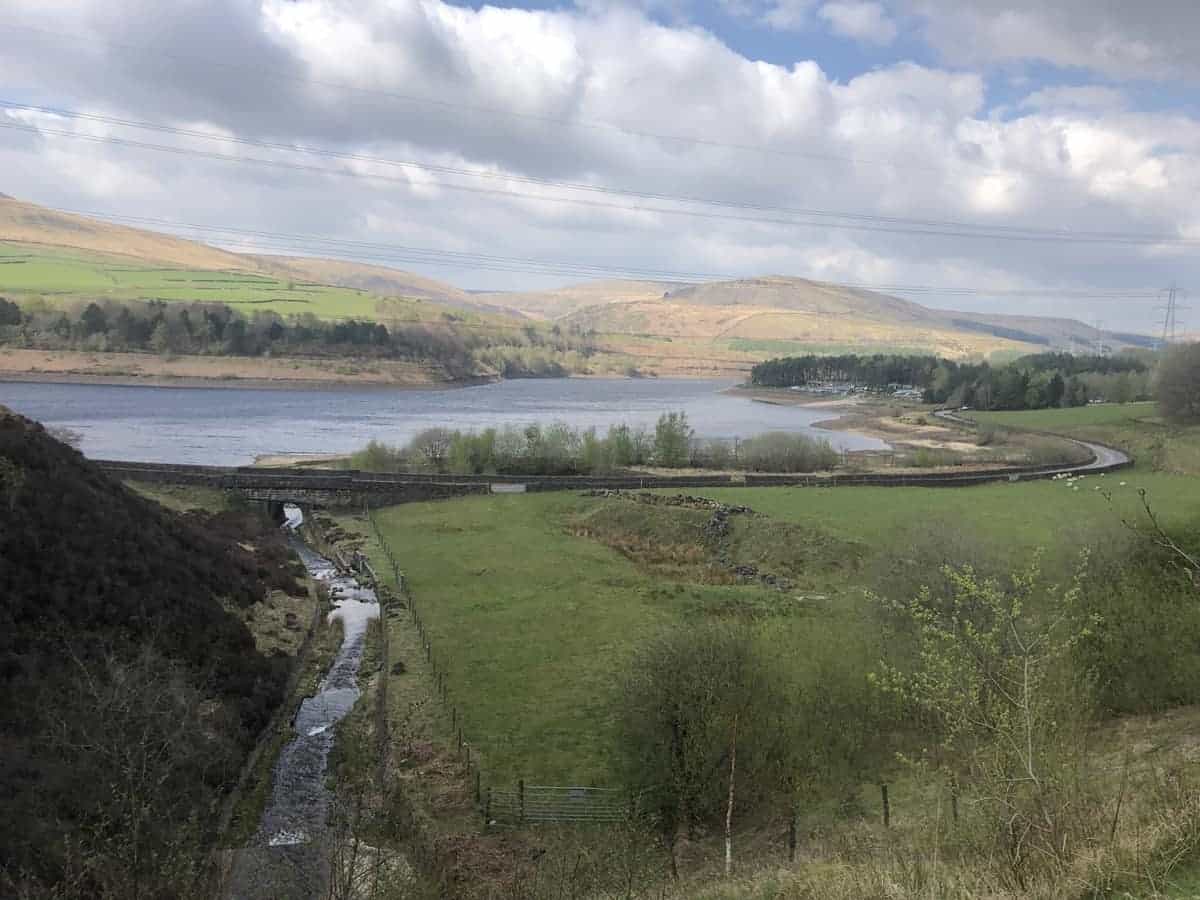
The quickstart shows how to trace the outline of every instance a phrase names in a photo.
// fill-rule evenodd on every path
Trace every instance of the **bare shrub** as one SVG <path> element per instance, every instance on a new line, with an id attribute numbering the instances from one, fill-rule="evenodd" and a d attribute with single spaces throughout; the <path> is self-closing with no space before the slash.
<path id="1" fill-rule="evenodd" d="M 742 444 L 738 459 L 742 467 L 752 471 L 777 472 L 802 472 L 826 470 L 836 467 L 840 456 L 827 441 L 815 439 L 805 435 L 780 432 L 771 432 L 745 440 Z"/>

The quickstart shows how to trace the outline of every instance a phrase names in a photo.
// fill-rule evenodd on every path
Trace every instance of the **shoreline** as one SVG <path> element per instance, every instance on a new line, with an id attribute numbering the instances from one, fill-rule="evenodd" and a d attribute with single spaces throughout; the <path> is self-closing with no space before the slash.
<path id="1" fill-rule="evenodd" d="M 604 375 L 588 374 L 550 377 L 506 378 L 499 376 L 478 376 L 460 379 L 422 382 L 240 376 L 146 375 L 92 373 L 72 371 L 6 371 L 0 368 L 0 386 L 7 383 L 34 384 L 102 385 L 111 386 L 198 389 L 237 389 L 293 391 L 436 391 L 453 390 L 515 380 L 578 380 L 585 381 L 608 380 L 630 381 L 683 380 L 698 381 L 725 380 L 708 376 L 674 375 L 633 378 L 620 374 Z"/>
<path id="2" fill-rule="evenodd" d="M 487 375 L 468 379 L 452 379 L 440 367 L 430 363 L 359 357 L 316 357 L 282 356 L 243 357 L 196 355 L 165 356 L 131 351 L 44 350 L 28 348 L 6 348 L 0 356 L 0 383 L 30 383 L 231 389 L 312 390 L 370 388 L 397 390 L 425 389 L 435 390 L 481 383 L 496 379 Z"/>
<path id="3" fill-rule="evenodd" d="M 95 385 L 130 387 L 197 389 L 238 389 L 288 391 L 325 391 L 329 392 L 370 390 L 379 391 L 444 391 L 495 383 L 504 379 L 483 376 L 471 379 L 407 383 L 318 379 L 289 379 L 258 377 L 221 377 L 154 375 L 148 376 L 126 375 L 111 375 L 65 372 L 0 372 L 0 384 L 60 384 L 84 386 Z"/>

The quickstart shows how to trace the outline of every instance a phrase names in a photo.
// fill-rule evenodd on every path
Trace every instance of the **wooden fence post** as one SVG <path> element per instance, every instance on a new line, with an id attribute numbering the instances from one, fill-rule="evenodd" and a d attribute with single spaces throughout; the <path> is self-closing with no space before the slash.
<path id="1" fill-rule="evenodd" d="M 484 821 L 485 825 L 489 824 L 491 820 L 492 794 L 492 788 L 489 787 L 486 798 L 486 802 L 484 808 Z"/>
<path id="2" fill-rule="evenodd" d="M 518 822 L 522 825 L 524 824 L 525 814 L 525 784 L 524 779 L 520 779 L 518 783 L 519 811 Z"/>
<path id="3" fill-rule="evenodd" d="M 479 803 L 481 798 L 481 777 L 480 770 L 477 768 L 475 772 L 474 787 L 474 794 L 476 803 Z M 469 766 L 469 759 L 470 755 L 469 746 L 468 747 L 468 768 Z"/>
<path id="4" fill-rule="evenodd" d="M 797 849 L 797 814 L 794 808 L 790 814 L 789 824 L 788 839 L 789 861 L 794 863 L 796 859 Z"/>
<path id="5" fill-rule="evenodd" d="M 886 783 L 880 783 L 882 803 L 883 815 L 883 823 L 885 827 L 890 827 L 890 807 L 888 791 L 888 787 Z"/>

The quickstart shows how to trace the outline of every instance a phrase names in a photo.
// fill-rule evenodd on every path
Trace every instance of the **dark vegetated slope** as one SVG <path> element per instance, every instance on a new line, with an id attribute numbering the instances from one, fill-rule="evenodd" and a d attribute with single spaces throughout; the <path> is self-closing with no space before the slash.
<path id="1" fill-rule="evenodd" d="M 113 481 L 74 449 L 52 439 L 40 426 L 0 408 L 0 650 L 0 868 L 0 894 L 18 884 L 45 887 L 72 879 L 87 896 L 118 896 L 132 884 L 154 884 L 170 868 L 201 857 L 221 792 L 235 780 L 245 752 L 281 698 L 287 662 L 260 655 L 246 626 L 222 604 L 245 607 L 262 597 L 269 586 L 296 590 L 278 546 L 267 555 L 280 567 L 264 566 L 237 544 L 248 536 L 227 514 L 211 532 L 197 518 L 181 518 Z"/>

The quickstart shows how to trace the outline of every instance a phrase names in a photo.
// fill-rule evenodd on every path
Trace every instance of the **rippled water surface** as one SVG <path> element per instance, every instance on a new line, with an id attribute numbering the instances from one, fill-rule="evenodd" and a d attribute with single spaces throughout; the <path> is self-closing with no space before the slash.
<path id="1" fill-rule="evenodd" d="M 836 446 L 859 450 L 885 446 L 879 441 L 858 435 L 812 429 L 813 423 L 830 417 L 830 412 L 770 405 L 720 393 L 730 381 L 683 379 L 548 379 L 507 381 L 461 389 L 402 391 L 379 388 L 307 391 L 224 388 L 161 388 L 132 386 L 0 383 L 0 403 L 49 425 L 66 426 L 83 434 L 82 450 L 92 458 L 233 465 L 248 464 L 259 454 L 335 454 L 356 450 L 372 438 L 401 444 L 423 429 L 438 426 L 465 429 L 562 421 L 579 428 L 623 423 L 651 426 L 663 411 L 683 410 L 700 437 L 743 437 L 769 430 L 804 432 L 824 437 Z"/>
<path id="2" fill-rule="evenodd" d="M 369 621 L 381 614 L 376 595 L 353 579 L 339 574 L 333 564 L 296 539 L 292 545 L 311 575 L 329 588 L 334 607 L 329 616 L 330 621 L 340 620 L 343 632 L 342 644 L 314 694 L 303 700 L 292 723 L 293 735 L 281 751 L 273 767 L 271 793 L 250 851 L 241 853 L 234 866 L 227 896 L 233 900 L 265 900 L 269 898 L 313 896 L 323 882 L 328 846 L 325 833 L 332 796 L 326 784 L 328 757 L 334 745 L 337 724 L 349 713 L 360 696 L 357 681 Z M 294 507 L 289 511 L 289 523 L 293 528 L 301 519 Z"/>
<path id="3" fill-rule="evenodd" d="M 328 586 L 334 605 L 329 621 L 340 620 L 343 630 L 342 644 L 330 668 L 322 680 L 316 693 L 302 702 L 293 723 L 295 736 L 283 749 L 274 768 L 272 794 L 260 828 L 260 837 L 264 843 L 274 846 L 309 842 L 325 822 L 328 806 L 328 793 L 324 783 L 327 759 L 334 742 L 334 726 L 349 713 L 359 696 L 357 677 L 362 658 L 368 621 L 379 616 L 379 606 L 373 590 L 361 587 L 353 578 L 339 575 L 331 563 L 297 540 L 293 546 L 312 576 Z"/>

